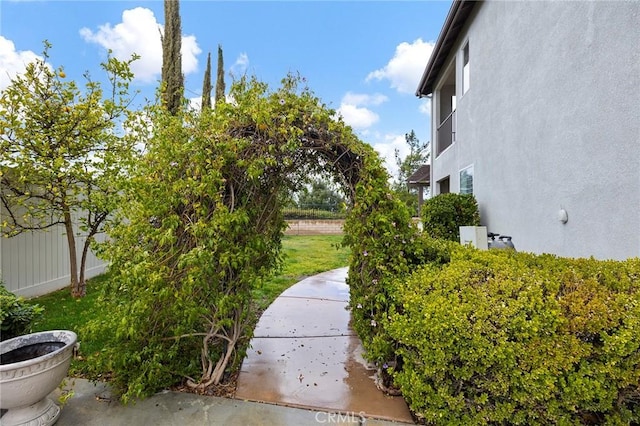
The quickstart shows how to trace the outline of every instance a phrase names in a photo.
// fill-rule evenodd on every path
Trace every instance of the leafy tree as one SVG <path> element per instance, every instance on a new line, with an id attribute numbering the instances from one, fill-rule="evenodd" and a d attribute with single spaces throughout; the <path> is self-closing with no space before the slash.
<path id="1" fill-rule="evenodd" d="M 417 188 L 408 188 L 408 181 L 410 176 L 417 171 L 419 167 L 425 164 L 429 157 L 429 153 L 427 150 L 428 143 L 421 143 L 412 129 L 409 133 L 405 134 L 405 140 L 409 148 L 409 153 L 403 158 L 401 157 L 398 149 L 395 149 L 395 158 L 398 169 L 398 173 L 392 185 L 392 187 L 397 196 L 405 202 L 414 216 L 418 211 L 418 205 Z"/>
<path id="2" fill-rule="evenodd" d="M 224 72 L 223 53 L 221 45 L 218 45 L 218 56 L 217 69 L 216 92 L 215 99 L 216 103 L 223 102 L 225 101 L 225 89 Z"/>
<path id="3" fill-rule="evenodd" d="M 324 181 L 317 179 L 315 179 L 311 182 L 310 187 L 305 186 L 298 194 L 298 207 L 303 208 L 315 208 L 323 210 L 334 210 L 339 208 L 344 203 L 344 199 L 337 191 L 333 189 Z"/>
<path id="4" fill-rule="evenodd" d="M 398 174 L 396 182 L 399 185 L 406 185 L 409 178 L 421 165 L 425 164 L 429 157 L 429 154 L 426 149 L 429 142 L 421 143 L 412 129 L 409 133 L 405 134 L 405 140 L 410 150 L 408 154 L 403 158 L 400 157 L 399 150 L 395 148 L 395 157 L 398 168 Z"/>
<path id="5" fill-rule="evenodd" d="M 162 97 L 163 103 L 169 112 L 175 116 L 182 106 L 184 87 L 184 80 L 182 72 L 181 43 L 182 43 L 181 22 L 179 10 L 179 0 L 164 0 L 165 27 L 162 39 L 163 56 L 162 75 Z"/>
<path id="6" fill-rule="evenodd" d="M 211 108 L 211 92 L 212 88 L 211 81 L 211 54 L 209 53 L 207 58 L 207 62 L 206 69 L 204 75 L 203 87 L 202 92 L 202 110 L 207 108 Z"/>
<path id="7" fill-rule="evenodd" d="M 0 135 L 0 199 L 7 212 L 1 225 L 4 236 L 13 236 L 25 231 L 49 229 L 63 224 L 68 244 L 72 295 L 79 298 L 85 294 L 85 267 L 89 247 L 116 203 L 117 196 L 115 182 L 122 172 L 123 162 L 132 155 L 131 138 L 116 135 L 117 126 L 133 116 L 128 109 L 128 84 L 132 78 L 128 62 L 122 62 L 110 57 L 102 66 L 111 83 L 110 98 L 104 99 L 101 85 L 85 74 L 87 80 L 83 94 L 74 81 L 67 80 L 63 68 L 55 70 L 47 65 L 49 44 L 45 43 L 44 57 L 28 65 L 25 73 L 13 79 L 0 98 L 0 127 L 3 131 Z M 76 237 L 80 229 L 85 235 L 79 267 L 76 246 Z"/>

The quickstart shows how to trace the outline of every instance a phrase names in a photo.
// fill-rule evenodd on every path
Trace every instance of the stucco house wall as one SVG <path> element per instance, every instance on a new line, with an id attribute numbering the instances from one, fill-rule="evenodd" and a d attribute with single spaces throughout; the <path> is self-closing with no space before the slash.
<path id="1" fill-rule="evenodd" d="M 441 90 L 448 66 L 456 67 L 456 141 L 439 155 L 432 143 L 432 183 L 449 177 L 450 192 L 459 192 L 459 170 L 473 166 L 473 192 L 479 203 L 482 221 L 489 231 L 511 235 L 518 250 L 553 253 L 563 256 L 623 259 L 640 255 L 640 2 L 561 2 L 551 1 L 519 2 L 487 1 L 476 4 L 460 29 L 432 90 L 432 140 L 436 140 Z M 469 90 L 462 95 L 462 50 L 469 43 Z M 558 217 L 561 208 L 567 212 L 568 222 L 562 223 Z M 439 193 L 439 184 L 434 184 L 434 194 Z"/>

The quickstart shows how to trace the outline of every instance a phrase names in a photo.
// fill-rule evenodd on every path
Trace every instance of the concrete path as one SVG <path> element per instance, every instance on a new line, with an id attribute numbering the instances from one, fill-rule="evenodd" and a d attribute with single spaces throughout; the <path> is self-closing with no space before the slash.
<path id="1" fill-rule="evenodd" d="M 400 422 L 413 423 L 408 407 L 402 398 L 386 396 L 378 390 L 373 379 L 374 371 L 368 367 L 362 356 L 362 344 L 350 326 L 350 313 L 347 309 L 349 298 L 349 290 L 346 281 L 347 267 L 310 277 L 296 284 L 281 294 L 263 314 L 256 328 L 247 357 L 244 361 L 239 375 L 236 398 L 332 412 L 353 413 L 369 418 L 383 419 Z"/>
<path id="2" fill-rule="evenodd" d="M 348 288 L 345 283 L 347 269 L 343 268 L 308 278 L 288 289 L 266 310 L 260 320 L 250 349 L 241 370 L 235 399 L 196 395 L 189 393 L 165 391 L 138 402 L 123 406 L 112 395 L 108 385 L 80 379 L 68 379 L 65 390 L 73 390 L 73 395 L 63 407 L 56 426 L 180 425 L 273 426 L 335 424 L 382 426 L 398 426 L 397 422 L 413 423 L 408 409 L 402 397 L 385 397 L 376 387 L 371 377 L 373 373 L 362 358 L 362 345 L 349 326 L 350 314 L 346 309 L 348 301 Z M 54 401 L 58 400 L 61 390 L 57 389 L 51 396 Z"/>
<path id="3" fill-rule="evenodd" d="M 338 415 L 334 413 L 294 408 L 233 399 L 198 395 L 180 392 L 162 392 L 141 401 L 123 406 L 111 394 L 109 387 L 103 383 L 95 384 L 83 379 L 70 379 L 65 389 L 73 389 L 74 394 L 63 407 L 56 426 L 200 426 L 208 425 L 219 426 L 285 426 L 337 424 L 379 426 L 398 426 L 398 423 L 367 418 L 363 423 L 359 416 L 351 415 Z M 61 391 L 57 390 L 51 396 L 55 402 Z"/>

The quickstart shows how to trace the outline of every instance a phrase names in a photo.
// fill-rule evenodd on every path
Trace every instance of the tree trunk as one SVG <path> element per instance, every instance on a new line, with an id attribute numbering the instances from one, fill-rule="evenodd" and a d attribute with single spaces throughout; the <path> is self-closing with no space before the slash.
<path id="1" fill-rule="evenodd" d="M 85 276 L 86 262 L 91 240 L 92 242 L 93 236 L 89 235 L 86 239 L 83 246 L 79 275 L 79 279 L 78 286 L 82 293 L 83 297 L 86 293 L 86 280 Z"/>
<path id="2" fill-rule="evenodd" d="M 78 279 L 78 270 L 76 246 L 75 238 L 72 221 L 71 214 L 67 206 L 64 210 L 64 222 L 68 244 L 70 267 L 70 284 L 72 297 L 76 298 L 83 297 L 85 293 L 84 283 L 82 286 Z"/>

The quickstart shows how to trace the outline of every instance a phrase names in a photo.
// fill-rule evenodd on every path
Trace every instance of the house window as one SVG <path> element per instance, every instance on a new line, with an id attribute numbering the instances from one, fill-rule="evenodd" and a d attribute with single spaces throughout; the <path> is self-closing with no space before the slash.
<path id="1" fill-rule="evenodd" d="M 462 85 L 462 93 L 464 94 L 468 91 L 470 83 L 469 56 L 469 43 L 467 42 L 463 49 L 463 62 Z"/>
<path id="2" fill-rule="evenodd" d="M 473 194 L 473 165 L 472 165 L 465 168 L 460 171 L 460 187 L 459 194 Z"/>
<path id="3" fill-rule="evenodd" d="M 438 184 L 438 193 L 441 194 L 449 193 L 450 191 L 450 180 L 448 176 L 447 177 L 437 182 Z"/>

